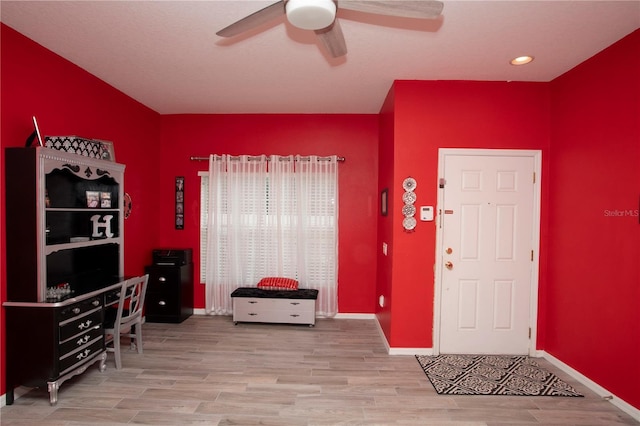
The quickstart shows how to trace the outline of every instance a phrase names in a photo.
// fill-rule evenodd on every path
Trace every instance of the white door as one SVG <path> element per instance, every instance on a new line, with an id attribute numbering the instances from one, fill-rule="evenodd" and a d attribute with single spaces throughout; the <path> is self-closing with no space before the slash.
<path id="1" fill-rule="evenodd" d="M 464 354 L 528 354 L 532 349 L 530 338 L 535 310 L 532 306 L 532 290 L 537 269 L 538 211 L 538 186 L 535 182 L 537 152 L 526 151 L 512 156 L 513 151 L 476 150 L 466 156 L 467 150 L 442 150 L 440 162 L 440 234 L 438 252 L 440 287 L 439 353 Z"/>

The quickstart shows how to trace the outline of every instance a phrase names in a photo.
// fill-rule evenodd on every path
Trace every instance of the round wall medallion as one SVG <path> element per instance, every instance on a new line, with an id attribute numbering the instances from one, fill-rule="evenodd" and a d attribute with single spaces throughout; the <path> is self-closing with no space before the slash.
<path id="1" fill-rule="evenodd" d="M 409 177 L 404 180 L 402 185 L 406 192 L 407 191 L 413 191 L 417 185 L 416 179 Z"/>
<path id="2" fill-rule="evenodd" d="M 405 204 L 402 208 L 402 213 L 405 217 L 409 217 L 414 215 L 416 213 L 416 209 L 414 205 L 410 204 Z"/>
<path id="3" fill-rule="evenodd" d="M 402 197 L 404 203 L 407 204 L 412 204 L 416 201 L 417 197 L 415 193 L 413 192 L 405 192 Z"/>
<path id="4" fill-rule="evenodd" d="M 413 230 L 416 226 L 416 219 L 413 217 L 405 217 L 403 221 L 403 226 L 405 229 L 406 230 Z"/>

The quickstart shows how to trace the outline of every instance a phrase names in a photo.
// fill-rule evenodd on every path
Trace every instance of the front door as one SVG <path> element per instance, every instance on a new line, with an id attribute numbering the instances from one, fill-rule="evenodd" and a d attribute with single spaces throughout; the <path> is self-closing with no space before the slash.
<path id="1" fill-rule="evenodd" d="M 532 300 L 537 300 L 533 291 L 537 289 L 537 265 L 539 209 L 539 177 L 537 183 L 535 174 L 539 163 L 539 152 L 528 151 L 478 150 L 450 150 L 441 150 L 440 158 L 439 239 L 437 273 L 440 281 L 439 292 L 439 349 L 439 353 L 472 354 L 527 354 L 535 349 L 531 342 L 531 332 L 536 316 Z"/>

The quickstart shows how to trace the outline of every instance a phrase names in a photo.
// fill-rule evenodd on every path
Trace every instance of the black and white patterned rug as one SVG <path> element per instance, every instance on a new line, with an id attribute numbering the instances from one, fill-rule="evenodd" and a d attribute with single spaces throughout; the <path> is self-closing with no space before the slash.
<path id="1" fill-rule="evenodd" d="M 575 389 L 552 373 L 539 366 L 535 361 L 527 356 L 473 355 L 441 355 L 435 356 L 415 355 L 419 363 L 438 394 L 457 395 L 559 396 L 582 397 Z"/>

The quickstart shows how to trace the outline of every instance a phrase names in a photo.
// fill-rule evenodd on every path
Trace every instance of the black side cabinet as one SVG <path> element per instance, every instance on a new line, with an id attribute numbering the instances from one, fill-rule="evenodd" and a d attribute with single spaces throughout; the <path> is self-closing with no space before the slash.
<path id="1" fill-rule="evenodd" d="M 146 321 L 164 323 L 180 323 L 193 314 L 193 262 L 182 265 L 152 265 L 146 266 L 145 271 L 149 276 L 146 298 L 145 311 Z"/>

